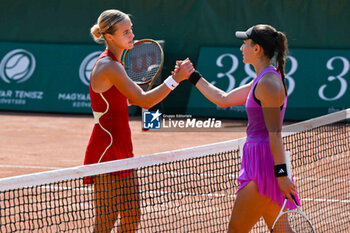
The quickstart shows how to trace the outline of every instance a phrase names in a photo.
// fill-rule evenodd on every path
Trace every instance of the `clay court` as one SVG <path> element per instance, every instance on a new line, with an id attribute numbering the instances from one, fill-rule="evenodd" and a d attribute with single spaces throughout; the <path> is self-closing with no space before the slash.
<path id="1" fill-rule="evenodd" d="M 85 151 L 94 123 L 92 115 L 80 115 L 32 113 L 6 112 L 0 112 L 0 178 L 45 171 L 50 170 L 77 166 L 81 166 L 83 163 Z M 225 127 L 232 130 L 228 130 L 217 132 L 145 132 L 141 131 L 141 117 L 130 117 L 130 124 L 135 156 L 144 155 L 196 146 L 229 140 L 245 136 L 246 121 L 242 120 L 222 120 Z"/>

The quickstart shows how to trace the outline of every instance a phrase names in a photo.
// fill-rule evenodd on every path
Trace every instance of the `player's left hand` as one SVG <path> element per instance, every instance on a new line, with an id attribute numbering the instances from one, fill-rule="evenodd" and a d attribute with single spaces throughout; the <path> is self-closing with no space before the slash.
<path id="1" fill-rule="evenodd" d="M 289 200 L 293 202 L 293 200 L 291 196 L 291 194 L 295 196 L 296 196 L 296 188 L 295 184 L 291 181 L 289 177 L 285 176 L 281 177 L 279 177 L 277 178 L 279 187 L 283 195 L 289 199 Z"/>

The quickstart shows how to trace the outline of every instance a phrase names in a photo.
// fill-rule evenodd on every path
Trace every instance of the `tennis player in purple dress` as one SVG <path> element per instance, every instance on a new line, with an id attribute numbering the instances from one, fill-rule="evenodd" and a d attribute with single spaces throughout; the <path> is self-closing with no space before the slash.
<path id="1" fill-rule="evenodd" d="M 192 74 L 189 79 L 205 97 L 220 107 L 227 107 L 245 104 L 248 118 L 247 139 L 243 149 L 242 165 L 238 179 L 240 183 L 231 216 L 228 232 L 248 232 L 262 216 L 270 230 L 286 198 L 290 199 L 285 207 L 291 209 L 297 208 L 292 199 L 291 194 L 299 201 L 296 188 L 293 181 L 288 177 L 281 132 L 287 101 L 287 90 L 285 82 L 285 68 L 286 54 L 288 50 L 287 39 L 284 33 L 278 31 L 270 25 L 256 25 L 246 31 L 236 32 L 236 37 L 244 41 L 240 49 L 243 54 L 243 62 L 254 67 L 257 77 L 251 82 L 227 93 L 217 88 L 205 80 L 198 71 Z M 276 57 L 276 68 L 272 63 Z"/>

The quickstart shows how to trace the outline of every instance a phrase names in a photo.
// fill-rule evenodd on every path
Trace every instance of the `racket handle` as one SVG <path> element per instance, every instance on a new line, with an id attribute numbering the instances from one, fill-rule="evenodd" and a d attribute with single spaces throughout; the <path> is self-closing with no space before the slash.
<path id="1" fill-rule="evenodd" d="M 296 200 L 296 199 L 293 194 L 290 194 L 293 200 L 297 206 L 300 206 Z"/>

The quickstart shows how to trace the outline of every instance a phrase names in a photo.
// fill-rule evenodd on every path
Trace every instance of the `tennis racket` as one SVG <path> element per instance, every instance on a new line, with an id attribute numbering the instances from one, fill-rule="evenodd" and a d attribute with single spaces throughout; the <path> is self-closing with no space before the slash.
<path id="1" fill-rule="evenodd" d="M 291 196 L 297 207 L 297 209 L 291 210 L 284 210 L 288 199 L 286 198 L 280 211 L 272 226 L 271 233 L 276 233 L 280 232 L 285 233 L 289 232 L 294 233 L 315 233 L 314 227 L 311 222 L 303 211 L 293 195 Z M 285 155 L 287 170 L 287 174 L 291 180 L 291 169 L 290 156 L 290 152 L 286 151 Z"/>
<path id="2" fill-rule="evenodd" d="M 297 207 L 297 209 L 293 210 L 284 210 L 284 208 L 288 200 L 287 197 L 285 200 L 280 212 L 279 213 L 272 227 L 271 232 L 272 233 L 282 232 L 285 233 L 289 232 L 294 233 L 314 233 L 316 232 L 311 222 L 301 208 L 297 202 L 294 196 L 292 194 L 292 197 Z"/>
<path id="3" fill-rule="evenodd" d="M 149 91 L 153 86 L 162 69 L 164 61 L 164 55 L 163 50 L 161 46 L 157 41 L 150 39 L 144 39 L 134 43 L 134 47 L 124 53 L 123 61 L 125 69 L 130 79 L 140 86 L 144 91 Z M 144 113 L 147 109 L 142 108 L 142 118 L 144 117 Z M 145 129 L 142 127 L 143 132 L 149 129 Z"/>
<path id="4" fill-rule="evenodd" d="M 155 81 L 161 72 L 163 66 L 164 60 L 164 55 L 163 50 L 161 46 L 158 42 L 151 39 L 144 39 L 138 41 L 134 43 L 134 47 L 131 49 L 126 51 L 123 57 L 123 62 L 127 73 L 130 79 L 140 86 L 148 84 L 146 89 L 147 91 L 151 89 Z"/>

